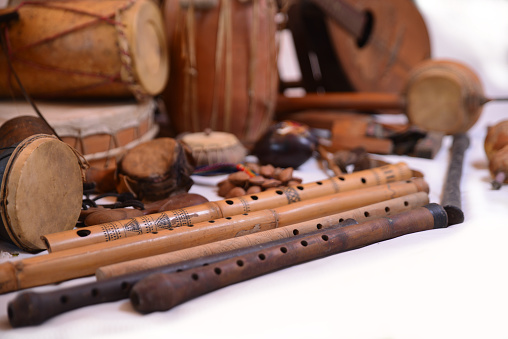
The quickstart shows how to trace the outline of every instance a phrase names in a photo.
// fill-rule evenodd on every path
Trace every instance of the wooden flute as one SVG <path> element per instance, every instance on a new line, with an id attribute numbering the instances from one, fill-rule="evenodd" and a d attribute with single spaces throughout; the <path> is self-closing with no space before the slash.
<path id="1" fill-rule="evenodd" d="M 412 171 L 406 163 L 401 162 L 396 164 L 383 166 L 333 177 L 328 179 L 274 190 L 270 190 L 240 197 L 210 202 L 198 205 L 166 212 L 151 214 L 124 220 L 106 223 L 68 231 L 49 234 L 42 237 L 49 252 L 54 252 L 97 243 L 114 241 L 120 239 L 182 226 L 186 226 L 200 222 L 287 205 L 297 202 L 341 192 L 351 191 L 361 188 L 374 186 L 408 179 L 412 177 Z"/>
<path id="2" fill-rule="evenodd" d="M 132 304 L 136 310 L 142 313 L 148 313 L 156 311 L 165 311 L 186 301 L 229 285 L 243 281 L 288 267 L 341 252 L 365 246 L 377 242 L 420 231 L 448 227 L 447 213 L 439 204 L 430 204 L 425 206 L 389 217 L 383 217 L 355 225 L 320 230 L 308 235 L 303 235 L 288 239 L 285 244 L 269 244 L 259 245 L 259 250 L 208 265 L 190 269 L 186 271 L 171 273 L 158 273 L 150 275 L 134 285 L 130 293 L 130 297 Z"/>
<path id="3" fill-rule="evenodd" d="M 269 242 L 280 241 L 302 234 L 307 234 L 319 229 L 324 229 L 332 227 L 337 224 L 346 225 L 352 221 L 361 222 L 379 217 L 393 215 L 428 204 L 428 195 L 423 192 L 413 194 L 381 202 L 356 209 L 279 228 L 236 238 L 228 239 L 152 257 L 145 258 L 150 261 L 149 265 L 138 265 L 134 267 L 131 265 L 139 260 L 128 262 L 127 270 L 115 270 L 115 265 L 107 266 L 112 270 L 107 270 L 108 275 L 103 275 L 99 281 L 52 291 L 39 293 L 30 291 L 21 293 L 8 304 L 8 311 L 9 321 L 13 327 L 37 325 L 59 314 L 83 307 L 102 303 L 115 301 L 128 298 L 131 287 L 137 282 L 150 274 L 159 272 L 168 273 L 184 270 L 223 260 L 257 250 L 259 245 Z"/>
<path id="4" fill-rule="evenodd" d="M 300 202 L 268 210 L 264 210 L 180 227 L 118 240 L 112 243 L 100 243 L 33 257 L 17 261 L 0 264 L 0 293 L 53 283 L 93 274 L 98 267 L 120 262 L 169 252 L 216 241 L 271 229 L 314 218 L 356 208 L 370 204 L 421 191 L 428 192 L 428 186 L 422 178 L 416 178 L 411 180 L 369 187 L 349 192 L 344 192 Z"/>
<path id="5" fill-rule="evenodd" d="M 415 193 L 377 203 L 347 211 L 313 219 L 286 226 L 244 236 L 222 240 L 176 251 L 134 260 L 126 261 L 98 268 L 95 274 L 98 280 L 102 280 L 120 276 L 130 273 L 154 269 L 186 260 L 193 259 L 227 251 L 238 248 L 251 246 L 282 238 L 287 238 L 299 234 L 304 234 L 319 229 L 330 227 L 347 219 L 353 219 L 360 222 L 383 216 L 392 215 L 428 204 L 429 200 L 428 194 L 424 192 Z"/>

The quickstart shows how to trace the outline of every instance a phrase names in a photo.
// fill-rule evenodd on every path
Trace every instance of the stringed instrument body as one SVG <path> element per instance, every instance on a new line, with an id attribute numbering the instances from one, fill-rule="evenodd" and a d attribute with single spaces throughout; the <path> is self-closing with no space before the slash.
<path id="1" fill-rule="evenodd" d="M 407 82 L 409 73 L 414 66 L 431 56 L 430 40 L 425 22 L 415 4 L 409 0 L 392 0 L 388 1 L 368 0 L 310 0 L 292 6 L 288 14 L 288 27 L 292 32 L 302 73 L 302 78 L 306 92 L 322 91 L 326 92 L 343 91 L 375 91 L 399 93 Z M 304 31 L 313 24 L 312 35 Z M 306 22 L 307 18 L 314 23 L 308 22 L 298 29 L 298 24 Z M 319 10 L 323 13 L 320 23 Z"/>

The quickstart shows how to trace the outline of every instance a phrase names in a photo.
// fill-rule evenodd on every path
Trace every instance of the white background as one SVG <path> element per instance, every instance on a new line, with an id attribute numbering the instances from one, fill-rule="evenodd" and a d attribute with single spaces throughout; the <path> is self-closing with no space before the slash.
<path id="1" fill-rule="evenodd" d="M 493 102 L 487 104 L 479 121 L 470 131 L 471 145 L 466 155 L 462 184 L 462 195 L 466 221 L 450 228 L 413 234 L 294 267 L 232 286 L 193 300 L 166 312 L 142 316 L 135 313 L 127 300 L 80 309 L 57 317 L 37 327 L 13 330 L 9 327 L 5 306 L 17 293 L 0 296 L 0 338 L 141 338 L 309 338 L 488 338 L 507 338 L 508 292 L 507 262 L 508 258 L 508 226 L 506 222 L 508 201 L 508 185 L 497 191 L 490 190 L 490 177 L 483 148 L 486 127 L 508 117 L 508 103 Z M 419 0 L 418 4 L 428 25 L 434 58 L 452 58 L 466 63 L 478 73 L 483 82 L 486 94 L 491 97 L 508 96 L 508 0 Z M 406 161 L 410 166 L 423 172 L 430 186 L 431 202 L 439 202 L 448 160 L 448 148 L 451 141 L 448 136 L 439 154 L 432 160 L 390 156 L 383 158 L 391 162 Z M 315 181 L 325 177 L 310 160 L 296 173 L 307 181 Z M 191 190 L 205 194 L 211 199 L 218 199 L 211 187 L 195 185 Z M 60 284 L 62 287 L 94 280 L 86 278 Z M 58 287 L 46 286 L 34 290 L 54 289 Z M 291 57 L 283 51 L 283 58 Z"/>

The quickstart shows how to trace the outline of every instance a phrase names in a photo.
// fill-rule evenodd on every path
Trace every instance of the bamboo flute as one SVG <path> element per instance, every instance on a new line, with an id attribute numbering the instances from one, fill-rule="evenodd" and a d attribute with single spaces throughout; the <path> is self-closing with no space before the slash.
<path id="1" fill-rule="evenodd" d="M 304 234 L 319 229 L 330 227 L 347 219 L 352 219 L 361 222 L 384 216 L 394 215 L 414 208 L 423 206 L 429 203 L 428 193 L 418 192 L 347 211 L 305 221 L 274 229 L 261 232 L 214 242 L 176 251 L 134 260 L 119 263 L 98 268 L 95 274 L 98 281 L 127 274 L 161 267 L 183 261 L 228 251 L 234 249 L 251 246 L 282 238 L 287 238 L 299 234 Z"/>
<path id="2" fill-rule="evenodd" d="M 190 226 L 180 227 L 123 239 L 110 243 L 101 243 L 29 258 L 18 261 L 0 264 L 0 293 L 53 283 L 93 274 L 98 267 L 129 260 L 155 255 L 225 239 L 262 231 L 351 209 L 421 191 L 428 192 L 428 186 L 422 178 L 416 178 L 412 180 L 375 186 L 305 201 L 286 206 L 203 222 Z"/>
<path id="3" fill-rule="evenodd" d="M 447 214 L 439 204 L 430 204 L 423 207 L 418 208 L 392 216 L 379 218 L 359 224 L 320 230 L 308 235 L 301 235 L 290 238 L 283 244 L 278 243 L 274 245 L 268 243 L 260 246 L 259 250 L 247 253 L 205 266 L 196 267 L 185 271 L 172 273 L 156 273 L 148 276 L 134 285 L 129 293 L 132 304 L 137 311 L 144 313 L 168 310 L 184 302 L 199 296 L 233 284 L 295 265 L 371 244 L 411 233 L 438 228 L 444 228 L 448 226 Z"/>
<path id="4" fill-rule="evenodd" d="M 255 194 L 205 203 L 198 205 L 166 212 L 151 214 L 124 220 L 106 223 L 73 230 L 45 235 L 43 239 L 49 252 L 54 252 L 97 243 L 115 241 L 120 239 L 182 226 L 186 226 L 197 223 L 286 205 L 336 193 L 349 191 L 408 179 L 413 176 L 410 168 L 405 163 L 401 162 L 396 164 L 383 166 L 333 177 L 328 179 L 279 189 L 266 191 Z"/>
<path id="5" fill-rule="evenodd" d="M 52 291 L 39 293 L 30 291 L 21 293 L 9 303 L 8 308 L 9 321 L 13 327 L 37 325 L 59 314 L 86 306 L 115 301 L 128 298 L 130 288 L 138 281 L 150 274 L 158 272 L 169 273 L 209 264 L 258 249 L 259 245 L 269 242 L 280 241 L 302 234 L 307 234 L 319 229 L 326 229 L 338 224 L 346 225 L 352 221 L 362 222 L 379 217 L 394 215 L 428 204 L 428 196 L 424 191 L 370 205 L 356 209 L 279 228 L 236 238 L 228 239 L 147 258 L 150 262 L 146 266 L 144 260 L 139 260 L 142 265 L 134 265 L 138 260 L 133 260 L 119 270 L 113 265 L 105 267 L 108 274 L 96 275 L 99 281 Z M 188 265 L 189 259 L 193 262 L 192 266 Z"/>

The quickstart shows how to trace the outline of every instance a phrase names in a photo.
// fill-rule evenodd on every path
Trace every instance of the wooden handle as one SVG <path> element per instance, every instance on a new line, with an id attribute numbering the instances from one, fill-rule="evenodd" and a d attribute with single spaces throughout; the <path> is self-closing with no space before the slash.
<path id="1" fill-rule="evenodd" d="M 380 218 L 355 225 L 318 231 L 310 235 L 298 236 L 290 239 L 284 244 L 278 244 L 272 247 L 269 243 L 259 247 L 258 251 L 232 258 L 206 266 L 171 274 L 157 273 L 142 280 L 133 287 L 130 293 L 130 299 L 135 309 L 142 313 L 168 310 L 186 301 L 226 286 L 246 280 L 284 268 L 352 249 L 415 232 L 439 228 L 448 227 L 447 215 L 443 208 L 435 203 L 423 207 L 387 218 Z"/>
<path id="2" fill-rule="evenodd" d="M 397 110 L 392 113 L 402 113 L 402 109 L 406 106 L 404 100 L 400 95 L 392 93 L 356 92 L 338 92 L 336 93 L 319 93 L 321 94 L 308 93 L 302 97 L 291 97 L 279 95 L 277 99 L 276 110 L 279 119 L 283 119 L 286 113 L 311 109 L 350 109 L 374 111 L 383 110 Z M 393 111 L 382 111 L 387 113 Z"/>
<path id="3" fill-rule="evenodd" d="M 328 179 L 290 187 L 282 189 L 265 191 L 257 194 L 249 195 L 207 203 L 185 208 L 106 223 L 64 232 L 49 234 L 43 237 L 49 252 L 54 252 L 76 248 L 82 246 L 114 241 L 120 239 L 163 230 L 176 228 L 225 217 L 282 206 L 340 192 L 351 191 L 360 188 L 373 186 L 412 178 L 412 170 L 404 163 L 398 163 L 393 165 L 389 165 L 342 175 Z"/>

